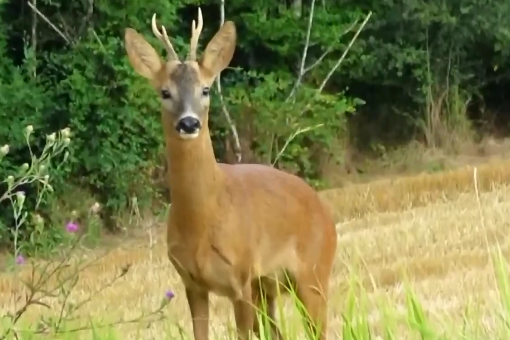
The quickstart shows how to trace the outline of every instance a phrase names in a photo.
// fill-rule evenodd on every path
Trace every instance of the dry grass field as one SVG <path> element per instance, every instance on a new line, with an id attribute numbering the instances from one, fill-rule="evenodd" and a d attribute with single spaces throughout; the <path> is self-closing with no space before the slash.
<path id="1" fill-rule="evenodd" d="M 510 329 L 501 318 L 502 302 L 494 267 L 488 252 L 499 245 L 506 258 L 510 250 L 510 163 L 501 162 L 478 168 L 480 195 L 475 195 L 472 168 L 455 171 L 372 183 L 323 192 L 323 197 L 333 209 L 338 220 L 338 255 L 331 284 L 331 294 L 329 302 L 329 339 L 356 339 L 344 332 L 347 321 L 342 321 L 342 316 L 350 318 L 354 329 L 367 322 L 373 333 L 363 335 L 358 328 L 358 339 L 420 339 L 419 334 L 413 329 L 407 284 L 411 287 L 428 320 L 415 321 L 423 325 L 430 321 L 429 339 L 506 339 Z M 165 256 L 164 231 L 162 226 L 158 231 L 158 243 L 150 250 L 147 241 L 140 239 L 113 250 L 81 272 L 78 282 L 67 301 L 75 304 L 93 294 L 97 294 L 76 312 L 77 318 L 66 323 L 65 330 L 79 327 L 92 320 L 97 324 L 136 318 L 142 313 L 157 309 L 169 288 L 176 296 L 164 309 L 164 320 L 151 323 L 135 322 L 98 330 L 99 338 L 88 331 L 50 337 L 54 339 L 172 339 L 190 338 L 191 324 L 182 285 Z M 19 280 L 30 277 L 30 263 L 19 271 L 0 276 L 0 315 L 16 309 L 22 302 L 17 300 L 25 290 Z M 212 315 L 211 332 L 213 339 L 226 339 L 225 335 L 233 329 L 233 311 L 225 300 L 213 297 L 211 308 Z M 35 329 L 42 316 L 59 313 L 57 307 L 63 304 L 58 298 L 45 298 L 44 302 L 53 309 L 33 305 L 23 316 L 17 328 Z M 304 339 L 298 315 L 289 299 L 282 299 L 280 320 L 290 339 Z M 128 263 L 131 267 L 127 274 L 101 292 L 95 293 L 98 288 L 105 285 Z M 93 259 L 102 252 L 96 251 L 80 252 L 80 258 Z M 26 339 L 49 339 L 45 335 L 30 337 Z M 354 297 L 353 307 L 346 303 Z M 385 331 L 392 328 L 393 337 Z"/>

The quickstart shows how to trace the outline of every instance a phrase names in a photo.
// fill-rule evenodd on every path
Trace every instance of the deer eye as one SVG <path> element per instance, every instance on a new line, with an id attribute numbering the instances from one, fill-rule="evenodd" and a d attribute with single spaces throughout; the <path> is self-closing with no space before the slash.
<path id="1" fill-rule="evenodd" d="M 161 91 L 161 97 L 164 99 L 170 99 L 171 97 L 171 95 L 169 91 L 165 89 Z"/>
<path id="2" fill-rule="evenodd" d="M 208 87 L 204 87 L 202 91 L 202 95 L 205 97 L 209 96 L 210 92 L 210 88 Z"/>

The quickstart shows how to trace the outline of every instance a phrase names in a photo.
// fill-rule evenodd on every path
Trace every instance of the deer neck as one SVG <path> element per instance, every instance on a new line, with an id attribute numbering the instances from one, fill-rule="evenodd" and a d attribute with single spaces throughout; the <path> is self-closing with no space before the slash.
<path id="1" fill-rule="evenodd" d="M 176 218 L 185 220 L 187 227 L 206 221 L 208 216 L 216 210 L 217 196 L 221 191 L 224 185 L 224 175 L 216 161 L 207 123 L 204 121 L 204 127 L 197 138 L 193 140 L 182 140 L 170 133 L 174 131 L 168 131 L 172 126 L 165 123 L 165 133 L 168 168 L 167 178 L 170 190 L 173 212 Z"/>

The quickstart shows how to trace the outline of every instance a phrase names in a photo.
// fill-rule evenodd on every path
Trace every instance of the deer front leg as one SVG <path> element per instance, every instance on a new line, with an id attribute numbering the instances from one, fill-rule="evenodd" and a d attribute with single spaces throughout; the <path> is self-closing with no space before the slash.
<path id="1" fill-rule="evenodd" d="M 252 330 L 255 319 L 255 309 L 253 305 L 252 296 L 252 289 L 251 285 L 248 281 L 244 287 L 242 291 L 242 298 L 234 300 L 233 303 L 237 332 L 237 338 L 240 340 L 246 340 L 250 339 L 250 334 Z"/>
<path id="2" fill-rule="evenodd" d="M 209 327 L 208 323 L 209 319 L 209 295 L 207 291 L 202 291 L 189 288 L 186 288 L 186 295 L 191 315 L 193 328 L 194 340 L 208 340 L 208 335 Z"/>

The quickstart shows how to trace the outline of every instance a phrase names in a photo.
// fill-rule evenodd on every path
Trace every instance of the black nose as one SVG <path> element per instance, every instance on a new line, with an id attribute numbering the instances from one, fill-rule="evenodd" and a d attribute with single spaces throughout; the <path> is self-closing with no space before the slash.
<path id="1" fill-rule="evenodd" d="M 182 132 L 182 131 L 187 134 L 192 134 L 196 132 L 200 129 L 201 125 L 200 121 L 196 118 L 191 116 L 186 116 L 179 120 L 176 126 L 176 128 L 178 132 Z"/>

